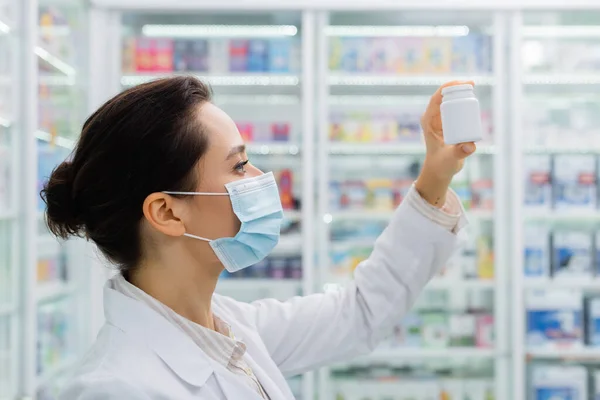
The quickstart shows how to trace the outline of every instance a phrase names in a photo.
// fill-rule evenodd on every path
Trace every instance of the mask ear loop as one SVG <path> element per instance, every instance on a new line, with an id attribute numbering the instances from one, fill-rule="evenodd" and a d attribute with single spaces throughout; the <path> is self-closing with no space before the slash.
<path id="1" fill-rule="evenodd" d="M 218 196 L 228 196 L 231 194 L 227 193 L 219 193 L 197 192 L 191 192 L 169 191 L 162 191 L 162 193 L 172 195 L 195 195 Z M 191 234 L 187 233 L 184 233 L 183 236 L 184 236 L 200 240 L 207 242 L 211 242 L 212 240 L 206 238 Z"/>
<path id="2" fill-rule="evenodd" d="M 189 192 L 169 191 L 162 191 L 162 193 L 172 195 L 196 195 L 217 196 L 228 196 L 231 194 L 227 193 L 218 193 L 198 192 Z"/>

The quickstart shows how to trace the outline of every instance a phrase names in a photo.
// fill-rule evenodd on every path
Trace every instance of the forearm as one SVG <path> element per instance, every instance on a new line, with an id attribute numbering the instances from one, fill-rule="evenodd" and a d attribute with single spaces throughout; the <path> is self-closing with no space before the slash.
<path id="1" fill-rule="evenodd" d="M 451 178 L 440 177 L 440 175 L 426 160 L 423 166 L 423 168 L 415 184 L 416 189 L 423 199 L 432 205 L 439 208 L 443 207 L 446 202 L 446 196 L 451 182 Z"/>

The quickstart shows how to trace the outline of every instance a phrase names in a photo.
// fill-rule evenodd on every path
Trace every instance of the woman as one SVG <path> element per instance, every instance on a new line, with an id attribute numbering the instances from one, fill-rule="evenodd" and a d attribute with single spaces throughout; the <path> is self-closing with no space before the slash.
<path id="1" fill-rule="evenodd" d="M 447 189 L 454 174 L 461 169 L 464 158 L 475 150 L 474 143 L 447 147 L 443 142 L 439 111 L 441 91 L 435 93 L 421 121 L 428 151 L 419 179 L 376 243 L 371 257 L 357 268 L 355 282 L 342 291 L 295 298 L 287 302 L 264 300 L 247 305 L 213 293 L 222 268 L 234 272 L 264 259 L 277 243 L 282 213 L 277 187 L 272 174 L 261 172 L 250 163 L 235 123 L 211 102 L 209 87 L 192 77 L 175 77 L 147 83 L 127 90 L 107 102 L 87 120 L 71 161 L 62 162 L 54 171 L 42 193 L 47 205 L 47 222 L 53 233 L 62 238 L 77 234 L 92 240 L 121 273 L 106 283 L 104 294 L 106 324 L 60 397 L 67 400 L 118 399 L 233 399 L 293 399 L 284 377 L 372 351 L 412 305 L 419 292 L 451 254 L 464 217 L 456 195 Z"/>

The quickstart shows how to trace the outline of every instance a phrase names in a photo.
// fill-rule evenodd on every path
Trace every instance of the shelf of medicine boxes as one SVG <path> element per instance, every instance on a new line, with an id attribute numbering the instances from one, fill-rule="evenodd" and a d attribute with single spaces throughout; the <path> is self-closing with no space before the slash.
<path id="1" fill-rule="evenodd" d="M 523 288 L 533 290 L 539 289 L 542 290 L 551 289 L 577 289 L 587 291 L 596 291 L 600 292 L 600 278 L 595 278 L 579 277 L 575 278 L 567 277 L 561 277 L 557 278 L 525 278 L 523 282 Z"/>
<path id="2" fill-rule="evenodd" d="M 526 74 L 522 79 L 522 83 L 525 85 L 600 85 L 600 73 L 586 73 L 570 74 L 550 73 L 548 74 Z"/>
<path id="3" fill-rule="evenodd" d="M 324 222 L 329 223 L 336 221 L 384 221 L 389 220 L 393 216 L 394 210 L 387 210 L 383 211 L 359 209 L 354 210 L 350 209 L 351 210 L 344 210 L 336 211 L 326 214 L 323 218 Z M 472 209 L 467 211 L 467 217 L 483 221 L 488 220 L 493 220 L 494 216 L 494 210 Z"/>
<path id="4" fill-rule="evenodd" d="M 533 221 L 557 223 L 592 222 L 600 222 L 600 210 L 596 209 L 569 210 L 551 209 L 532 210 L 526 210 L 525 217 L 528 221 Z"/>
<path id="5" fill-rule="evenodd" d="M 378 364 L 395 363 L 401 360 L 410 360 L 414 359 L 416 361 L 441 359 L 446 360 L 492 359 L 497 355 L 497 351 L 492 348 L 460 347 L 434 348 L 404 347 L 393 347 L 391 348 L 385 347 L 376 350 L 369 355 L 358 357 L 348 362 L 341 362 L 334 365 L 333 369 L 343 368 L 354 365 L 369 365 Z"/>
<path id="6" fill-rule="evenodd" d="M 448 75 L 401 75 L 395 74 L 391 75 L 381 74 L 363 74 L 349 73 L 329 72 L 328 82 L 330 86 L 438 86 L 450 81 L 457 80 L 473 80 L 476 85 L 494 85 L 494 78 L 491 76 L 470 76 Z"/>
<path id="7" fill-rule="evenodd" d="M 543 360 L 555 360 L 579 362 L 587 362 L 600 363 L 600 348 L 589 347 L 581 346 L 583 347 L 571 348 L 560 348 L 538 349 L 529 349 L 526 351 L 528 359 Z"/>
<path id="8" fill-rule="evenodd" d="M 425 148 L 424 144 L 418 143 L 397 143 L 393 142 L 371 143 L 346 143 L 330 142 L 328 151 L 332 155 L 420 155 L 425 155 Z M 477 147 L 477 154 L 482 155 L 488 155 L 495 154 L 495 148 L 493 145 L 479 144 Z"/>
<path id="9" fill-rule="evenodd" d="M 189 72 L 182 75 L 194 75 L 213 86 L 297 86 L 301 83 L 298 75 L 281 74 L 247 73 L 233 73 L 218 75 L 214 75 L 210 74 Z M 173 73 L 166 73 L 164 74 L 130 74 L 121 76 L 121 85 L 127 87 L 136 85 L 164 77 L 178 75 Z"/>

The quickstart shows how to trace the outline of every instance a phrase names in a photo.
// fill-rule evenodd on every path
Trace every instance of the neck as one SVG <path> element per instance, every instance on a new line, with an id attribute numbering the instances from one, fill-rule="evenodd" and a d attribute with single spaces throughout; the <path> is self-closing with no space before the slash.
<path id="1" fill-rule="evenodd" d="M 169 264 L 177 267 L 166 267 L 167 264 L 159 262 L 145 262 L 130 278 L 130 282 L 180 315 L 204 327 L 215 330 L 211 304 L 212 296 L 215 290 L 218 278 L 222 269 L 211 265 L 200 265 L 194 260 L 181 260 Z"/>

